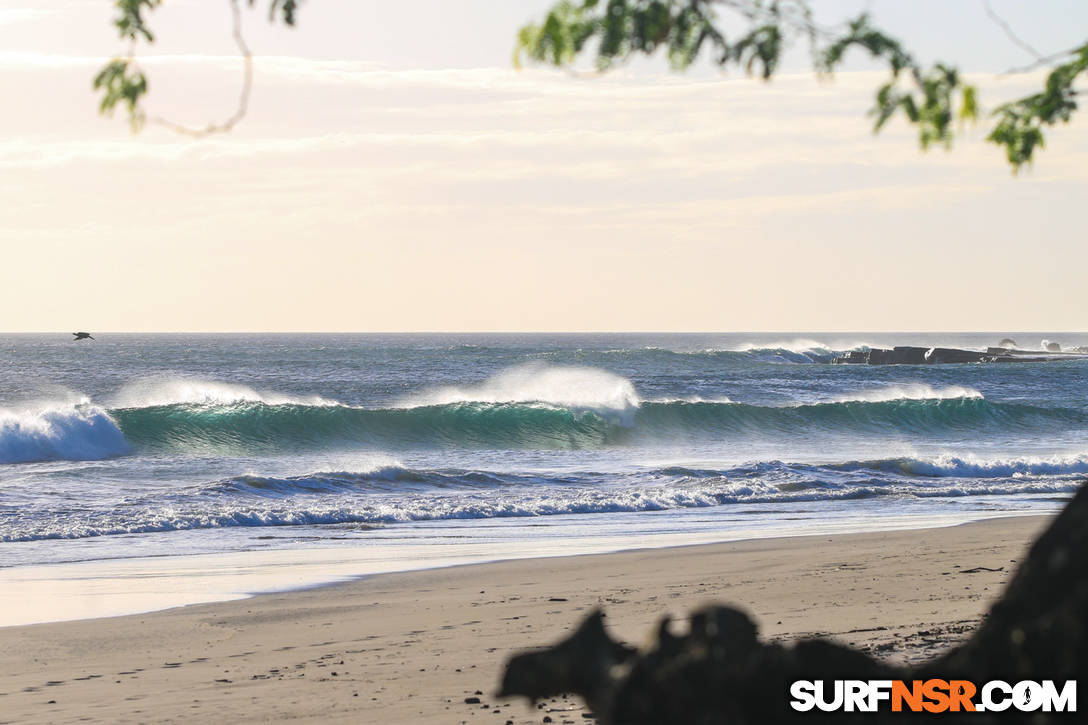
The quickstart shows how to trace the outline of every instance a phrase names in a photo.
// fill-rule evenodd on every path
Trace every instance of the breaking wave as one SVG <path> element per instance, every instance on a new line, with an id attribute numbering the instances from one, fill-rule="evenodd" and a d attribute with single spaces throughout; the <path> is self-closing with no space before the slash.
<path id="1" fill-rule="evenodd" d="M 113 418 L 105 410 L 86 401 L 73 403 L 44 403 L 29 409 L 0 409 L 0 463 L 19 463 L 49 460 L 96 460 L 130 453 L 131 446 Z"/>
<path id="2" fill-rule="evenodd" d="M 1088 422 L 1088 412 L 1080 409 L 1039 407 L 1024 403 L 991 401 L 970 387 L 902 383 L 842 396 L 825 402 L 767 406 L 737 402 L 726 397 L 642 400 L 629 379 L 598 368 L 536 365 L 513 367 L 477 384 L 434 389 L 403 400 L 395 407 L 348 406 L 322 397 L 295 397 L 260 392 L 243 385 L 182 379 L 143 381 L 123 388 L 108 409 L 84 399 L 19 411 L 0 410 L 0 464 L 61 459 L 92 460 L 145 451 L 182 451 L 206 453 L 270 453 L 320 449 L 512 449 L 579 450 L 628 445 L 674 444 L 694 440 L 717 442 L 739 439 L 785 439 L 798 435 L 960 435 L 981 430 L 1043 435 Z"/>
<path id="3" fill-rule="evenodd" d="M 437 407 L 463 403 L 503 404 L 532 402 L 570 408 L 623 411 L 637 407 L 640 400 L 630 380 L 605 370 L 589 367 L 565 366 L 549 366 L 539 363 L 529 363 L 504 370 L 477 385 L 444 387 L 414 395 L 402 401 L 401 408 Z"/>
<path id="4" fill-rule="evenodd" d="M 209 406 L 174 405 L 110 411 L 125 436 L 134 446 L 156 448 L 245 450 L 293 449 L 366 444 L 391 449 L 448 448 L 585 449 L 633 443 L 669 442 L 692 437 L 712 440 L 748 436 L 771 437 L 802 433 L 965 432 L 976 428 L 1035 429 L 1085 421 L 1085 414 L 1077 410 L 1043 408 L 1022 404 L 993 402 L 977 397 L 828 402 L 793 406 L 761 406 L 730 402 L 647 401 L 631 409 L 561 407 L 547 403 L 462 402 L 404 408 L 365 408 L 255 403 Z"/>
<path id="5" fill-rule="evenodd" d="M 984 397 L 979 391 L 969 387 L 955 385 L 942 387 L 936 387 L 923 383 L 899 383 L 880 388 L 840 396 L 832 402 L 884 402 L 900 400 L 940 400 L 964 398 L 971 399 L 980 399 Z"/>
<path id="6" fill-rule="evenodd" d="M 0 533 L 0 541 L 25 541 L 212 528 L 349 524 L 372 526 L 402 522 L 632 512 L 737 505 L 856 500 L 879 497 L 936 498 L 1016 494 L 1063 495 L 1075 492 L 1088 468 L 1088 455 L 979 461 L 954 457 L 882 459 L 824 464 L 761 461 L 722 469 L 673 466 L 621 473 L 573 472 L 563 476 L 456 469 L 415 469 L 389 462 L 364 471 L 317 472 L 298 476 L 274 477 L 249 474 L 182 489 L 170 495 L 126 500 L 122 507 L 107 501 L 36 518 Z"/>
<path id="7" fill-rule="evenodd" d="M 194 405 L 228 405 L 242 403 L 263 403 L 271 405 L 283 405 L 292 404 L 314 406 L 330 406 L 341 405 L 337 401 L 317 396 L 294 397 L 275 393 L 259 392 L 251 387 L 239 384 L 188 378 L 147 378 L 126 384 L 111 400 L 111 408 L 138 408 L 179 404 Z"/>
<path id="8" fill-rule="evenodd" d="M 726 441 L 739 438 L 771 439 L 803 434 L 962 434 L 976 429 L 1043 432 L 1086 423 L 1086 414 L 1080 410 L 995 402 L 976 397 L 922 399 L 857 400 L 788 406 L 761 406 L 731 402 L 648 401 L 618 414 L 614 409 L 567 408 L 543 403 L 454 403 L 406 408 L 372 408 L 251 402 L 210 405 L 175 404 L 107 410 L 89 405 L 0 417 L 0 463 L 52 460 L 95 460 L 143 450 L 208 452 L 267 452 L 366 447 L 394 450 L 454 448 L 576 450 L 633 444 L 674 443 L 692 439 Z"/>

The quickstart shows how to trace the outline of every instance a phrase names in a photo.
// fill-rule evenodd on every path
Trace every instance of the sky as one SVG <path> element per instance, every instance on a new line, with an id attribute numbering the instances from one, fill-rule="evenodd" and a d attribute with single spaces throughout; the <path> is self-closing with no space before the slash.
<path id="1" fill-rule="evenodd" d="M 547 0 L 313 0 L 302 5 L 296 30 L 268 24 L 265 8 L 245 12 L 245 34 L 257 60 L 247 117 L 231 133 L 195 140 L 154 125 L 133 136 L 123 116 L 101 118 L 90 80 L 108 57 L 125 51 L 114 35 L 108 0 L 0 1 L 0 305 L 1 331 L 721 331 L 1088 330 L 1088 249 L 1081 230 L 1088 191 L 1088 120 L 1053 130 L 1034 167 L 1014 178 L 998 148 L 984 142 L 989 123 L 965 127 L 953 150 L 921 153 L 912 130 L 897 122 L 875 137 L 866 114 L 883 73 L 859 56 L 831 81 L 815 79 L 804 52 L 787 55 L 781 76 L 768 84 L 701 65 L 684 74 L 669 72 L 663 58 L 640 60 L 606 75 L 511 66 L 517 27 L 544 14 Z M 230 116 L 242 81 L 226 2 L 168 0 L 151 18 L 158 42 L 137 52 L 151 79 L 148 114 L 198 126 Z M 986 13 L 982 1 L 816 1 L 817 10 L 828 24 L 866 8 L 923 59 L 954 61 L 980 86 L 984 110 L 1040 87 L 1041 73 L 1005 74 L 1033 60 Z M 1024 40 L 1045 54 L 1072 47 L 1088 36 L 1088 2 L 993 0 L 992 6 Z"/>

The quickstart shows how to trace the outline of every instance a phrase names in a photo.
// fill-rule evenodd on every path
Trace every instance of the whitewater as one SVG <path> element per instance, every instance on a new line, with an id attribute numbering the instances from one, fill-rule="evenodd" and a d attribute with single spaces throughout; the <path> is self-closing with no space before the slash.
<path id="1" fill-rule="evenodd" d="M 1088 472 L 1088 368 L 1083 360 L 1009 365 L 831 366 L 830 359 L 846 350 L 906 344 L 985 348 L 1003 335 L 918 333 L 907 335 L 107 335 L 77 345 L 61 335 L 5 335 L 0 342 L 0 570 L 53 564 L 253 552 L 360 551 L 393 569 L 405 565 L 408 544 L 452 551 L 470 541 L 478 559 L 559 551 L 638 547 L 681 532 L 706 542 L 759 534 L 912 526 L 1058 509 Z M 1013 338 L 1058 340 L 1068 346 L 1088 343 L 1088 335 L 1010 333 Z"/>

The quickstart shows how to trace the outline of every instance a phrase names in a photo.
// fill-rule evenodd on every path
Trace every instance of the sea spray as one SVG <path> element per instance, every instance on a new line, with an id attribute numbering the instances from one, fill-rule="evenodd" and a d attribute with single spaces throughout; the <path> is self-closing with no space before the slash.
<path id="1" fill-rule="evenodd" d="M 113 418 L 103 409 L 88 402 L 71 403 L 67 402 L 56 403 L 46 402 L 24 409 L 0 409 L 0 463 L 6 464 L 53 460 L 97 460 L 129 453 L 130 446 Z"/>
<path id="2" fill-rule="evenodd" d="M 602 413 L 609 412 L 624 413 L 637 407 L 640 399 L 631 381 L 617 374 L 597 368 L 568 366 L 550 366 L 538 362 L 524 364 L 502 371 L 478 384 L 472 385 L 442 387 L 413 395 L 401 401 L 401 407 L 434 407 L 460 403 L 541 403 L 564 408 L 594 410 Z"/>
<path id="3" fill-rule="evenodd" d="M 884 402 L 900 400 L 936 400 L 961 399 L 980 399 L 984 397 L 979 391 L 969 387 L 958 385 L 935 387 L 926 383 L 912 382 L 891 384 L 883 387 L 839 395 L 831 402 Z"/>
<path id="4" fill-rule="evenodd" d="M 241 403 L 265 403 L 271 405 L 295 404 L 313 406 L 325 406 L 340 405 L 337 401 L 318 396 L 291 396 L 273 392 L 260 392 L 249 386 L 229 382 L 172 376 L 159 376 L 142 378 L 125 384 L 110 400 L 110 408 L 142 408 L 177 404 L 198 405 L 227 405 Z"/>
<path id="5" fill-rule="evenodd" d="M 141 452 L 185 452 L 199 454 L 289 453 L 302 450 L 451 450 L 455 449 L 576 450 L 673 445 L 694 441 L 780 440 L 784 443 L 797 436 L 832 439 L 845 436 L 960 436 L 978 429 L 1045 433 L 1065 426 L 1085 424 L 1088 414 L 1080 410 L 991 401 L 966 391 L 959 397 L 950 397 L 892 398 L 886 391 L 873 394 L 876 399 L 766 406 L 726 401 L 683 400 L 645 401 L 625 409 L 564 407 L 551 403 L 461 402 L 410 407 L 370 408 L 323 404 L 245 402 L 206 404 L 181 403 L 106 410 L 91 404 L 4 415 L 0 420 L 0 461 L 7 463 L 48 460 L 90 460 Z"/>

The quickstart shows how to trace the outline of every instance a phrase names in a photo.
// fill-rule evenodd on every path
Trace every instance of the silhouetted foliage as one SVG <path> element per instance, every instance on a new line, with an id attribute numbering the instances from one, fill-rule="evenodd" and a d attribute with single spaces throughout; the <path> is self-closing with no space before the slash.
<path id="1" fill-rule="evenodd" d="M 611 638 L 605 629 L 601 610 L 591 613 L 570 636 L 549 648 L 538 648 L 510 657 L 498 693 L 499 697 L 523 696 L 532 702 L 564 693 L 580 694 L 602 725 L 675 725 L 833 722 L 899 725 L 933 719 L 929 713 L 840 711 L 821 718 L 820 713 L 795 711 L 788 707 L 790 684 L 797 680 L 967 680 L 978 684 L 995 680 L 1013 683 L 1023 680 L 1088 681 L 1088 488 L 1085 484 L 1040 536 L 976 631 L 966 641 L 931 660 L 910 667 L 891 663 L 831 640 L 804 637 L 791 642 L 761 642 L 756 623 L 744 611 L 714 604 L 690 613 L 688 631 L 674 634 L 668 615 L 661 619 L 652 643 L 637 651 Z M 1039 725 L 1074 721 L 1069 713 L 1040 711 L 1029 713 L 1013 711 L 970 714 L 971 722 L 986 725 L 1012 722 Z"/>
<path id="2" fill-rule="evenodd" d="M 148 24 L 148 14 L 161 5 L 164 0 L 113 0 L 118 13 L 113 22 L 121 39 L 129 42 L 129 52 L 127 56 L 112 59 L 94 78 L 93 87 L 102 92 L 99 108 L 101 113 L 110 115 L 119 103 L 125 106 L 132 130 L 138 131 L 147 120 L 140 102 L 149 91 L 148 79 L 135 60 L 135 46 L 140 41 L 154 44 L 155 38 Z M 244 3 L 251 7 L 257 5 L 257 0 L 229 0 L 234 19 L 234 36 L 245 63 L 245 77 L 238 109 L 232 117 L 222 124 L 210 124 L 204 129 L 192 130 L 170 122 L 162 122 L 183 133 L 200 134 L 231 129 L 245 113 L 251 84 L 251 55 L 241 35 L 240 18 L 240 4 Z M 278 18 L 288 26 L 294 26 L 300 0 L 269 0 L 269 20 L 274 21 Z"/>
<path id="3" fill-rule="evenodd" d="M 949 148 L 954 138 L 956 121 L 976 120 L 980 111 L 976 90 L 953 65 L 941 62 L 925 68 L 894 38 L 874 25 L 866 13 L 839 27 L 824 27 L 816 22 L 808 0 L 560 0 L 540 22 L 523 26 L 516 39 L 515 66 L 524 60 L 568 67 L 584 53 L 595 52 L 595 66 L 603 72 L 637 54 L 651 55 L 663 50 L 674 70 L 684 70 L 704 55 L 723 68 L 732 66 L 770 81 L 785 51 L 800 40 L 808 44 L 816 72 L 828 76 L 838 69 L 851 49 L 860 49 L 887 64 L 890 78 L 877 89 L 871 114 L 876 132 L 897 115 L 917 127 L 922 149 L 938 144 Z M 1039 56 L 1031 47 L 1019 40 L 987 4 L 986 11 L 1016 43 L 1038 57 L 1026 70 L 1052 65 L 1043 91 L 995 108 L 996 124 L 987 140 L 1002 146 L 1014 171 L 1033 161 L 1035 151 L 1044 145 L 1043 127 L 1068 122 L 1078 106 L 1075 82 L 1088 68 L 1088 44 L 1046 57 Z M 115 0 L 117 15 L 114 22 L 121 39 L 129 42 L 129 55 L 112 59 L 94 78 L 94 89 L 101 91 L 100 111 L 109 115 L 120 103 L 126 110 L 134 131 L 146 121 L 141 102 L 149 91 L 149 80 L 134 59 L 137 43 L 155 41 L 147 17 L 163 0 Z M 238 110 L 227 122 L 196 131 L 165 122 L 180 131 L 198 134 L 229 129 L 244 115 L 250 84 L 250 55 L 240 34 L 239 5 L 256 6 L 259 0 L 229 0 L 235 19 L 235 39 L 246 62 L 246 75 Z M 301 0 L 267 0 L 268 19 L 294 27 Z M 729 39 L 718 14 L 723 10 L 740 19 L 747 28 Z"/>
<path id="4" fill-rule="evenodd" d="M 595 66 L 603 72 L 639 53 L 649 55 L 664 49 L 673 68 L 684 70 L 704 54 L 722 68 L 734 66 L 768 81 L 774 75 L 784 51 L 797 41 L 807 42 L 818 74 L 831 74 L 841 65 L 850 49 L 861 49 L 887 64 L 890 79 L 878 88 L 871 114 L 875 132 L 898 114 L 917 127 L 923 150 L 937 143 L 949 148 L 954 136 L 954 121 L 976 120 L 979 112 L 977 92 L 950 63 L 924 67 L 896 39 L 873 25 L 870 16 L 863 13 L 839 29 L 818 25 L 807 0 L 562 0 L 556 4 L 541 22 L 527 25 L 519 31 L 515 62 L 526 60 L 560 66 L 571 65 L 581 54 L 595 52 Z M 1043 92 L 1000 106 L 993 113 L 998 122 L 987 139 L 1004 147 L 1014 171 L 1033 160 L 1034 149 L 1043 145 L 1042 127 L 1067 122 L 1077 107 L 1074 81 L 1087 69 L 1088 44 L 1048 58 L 1039 58 L 1034 67 L 1055 63 Z M 725 9 L 748 26 L 734 39 L 728 39 L 718 13 Z M 1011 34 L 1011 30 L 987 7 L 987 11 Z"/>

